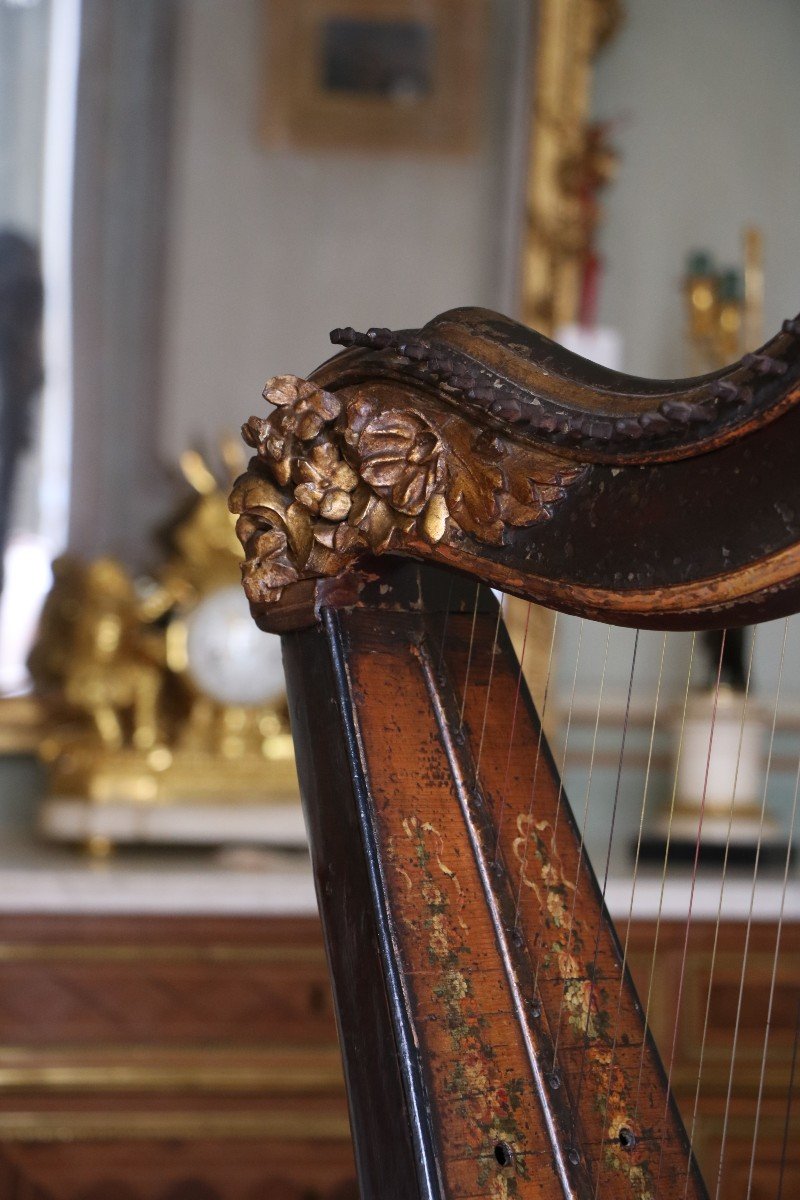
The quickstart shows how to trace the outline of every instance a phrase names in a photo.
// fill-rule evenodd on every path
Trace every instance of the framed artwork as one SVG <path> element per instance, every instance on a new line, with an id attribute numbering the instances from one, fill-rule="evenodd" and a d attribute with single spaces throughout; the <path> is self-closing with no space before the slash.
<path id="1" fill-rule="evenodd" d="M 347 149 L 380 152 L 430 152 L 467 155 L 478 143 L 483 106 L 488 8 L 482 0 L 267 0 L 265 75 L 267 83 L 262 122 L 264 141 L 271 147 Z"/>

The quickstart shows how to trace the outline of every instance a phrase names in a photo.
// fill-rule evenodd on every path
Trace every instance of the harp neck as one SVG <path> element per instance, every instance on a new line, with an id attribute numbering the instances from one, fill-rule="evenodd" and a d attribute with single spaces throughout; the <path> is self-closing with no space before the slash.
<path id="1" fill-rule="evenodd" d="M 285 375 L 271 380 L 264 393 L 275 409 L 267 418 L 252 417 L 243 430 L 256 455 L 231 497 L 246 554 L 245 587 L 256 617 L 268 627 L 278 599 L 302 605 L 287 593 L 310 580 L 338 578 L 366 558 L 393 553 L 464 571 L 482 582 L 562 610 L 627 625 L 672 628 L 729 626 L 782 615 L 800 606 L 800 482 L 795 449 L 800 437 L 800 322 L 792 321 L 756 355 L 749 355 L 723 373 L 693 380 L 647 381 L 602 371 L 516 324 L 481 310 L 458 310 L 411 334 L 333 332 L 357 345 L 319 369 L 309 382 Z"/>

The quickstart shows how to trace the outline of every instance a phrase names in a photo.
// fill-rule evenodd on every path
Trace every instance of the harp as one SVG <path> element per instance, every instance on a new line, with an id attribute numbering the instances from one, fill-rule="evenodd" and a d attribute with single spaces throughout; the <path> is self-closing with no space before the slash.
<path id="1" fill-rule="evenodd" d="M 724 1194 L 714 1169 L 704 1183 L 693 1150 L 692 1112 L 679 1112 L 671 1093 L 670 1044 L 657 1048 L 648 1027 L 649 1005 L 631 982 L 626 931 L 617 936 L 604 901 L 608 865 L 587 862 L 579 808 L 572 809 L 501 618 L 497 590 L 561 611 L 622 626 L 670 631 L 730 628 L 790 614 L 800 607 L 800 321 L 790 321 L 762 350 L 713 375 L 673 382 L 637 379 L 597 368 L 511 320 L 481 309 L 445 312 L 417 331 L 335 329 L 331 338 L 346 348 L 307 379 L 275 377 L 264 391 L 272 413 L 249 419 L 243 434 L 256 453 L 231 496 L 245 553 L 244 584 L 256 621 L 282 636 L 291 717 L 340 1031 L 359 1180 L 364 1200 L 506 1197 L 694 1200 Z M 685 887 L 693 890 L 702 866 L 699 839 Z M 617 798 L 610 794 L 604 819 L 613 832 Z"/>

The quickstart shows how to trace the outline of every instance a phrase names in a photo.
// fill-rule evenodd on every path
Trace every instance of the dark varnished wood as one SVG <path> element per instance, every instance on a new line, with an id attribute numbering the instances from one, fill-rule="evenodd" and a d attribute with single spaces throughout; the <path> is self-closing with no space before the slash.
<path id="1" fill-rule="evenodd" d="M 795 611 L 800 605 L 800 324 L 791 320 L 762 350 L 716 375 L 691 380 L 639 381 L 594 367 L 506 319 L 482 310 L 453 310 L 416 331 L 336 330 L 332 338 L 350 347 L 305 379 L 273 377 L 264 392 L 276 411 L 247 421 L 243 433 L 256 454 L 231 496 L 245 553 L 244 584 L 257 623 L 283 633 L 293 721 L 351 1097 L 353 1129 L 365 1200 L 390 1196 L 633 1200 L 707 1196 L 540 725 L 488 593 L 471 612 L 464 576 L 567 612 L 622 624 L 668 629 L 731 626 Z M 446 580 L 402 559 L 449 568 Z"/>
<path id="2" fill-rule="evenodd" d="M 418 1082 L 402 1000 L 402 987 L 391 968 L 387 913 L 383 912 L 366 810 L 367 799 L 337 639 L 329 626 L 285 636 L 283 646 L 289 703 L 300 782 L 309 833 L 316 890 L 322 918 L 342 1047 L 361 1194 L 393 1200 L 439 1200 Z"/>
<path id="3" fill-rule="evenodd" d="M 322 627 L 286 635 L 284 643 L 301 783 L 306 799 L 319 896 L 331 961 L 351 1103 L 357 1160 L 382 1148 L 361 1179 L 364 1196 L 535 1197 L 540 1200 L 592 1197 L 601 1176 L 604 1196 L 645 1200 L 660 1178 L 667 1194 L 685 1186 L 688 1198 L 705 1196 L 640 1010 L 537 719 L 504 634 L 493 651 L 497 605 L 487 596 L 475 613 L 456 602 L 447 618 L 434 602 L 392 604 L 391 586 L 385 583 L 356 606 L 324 609 Z M 407 1127 L 419 1146 L 417 1162 L 435 1171 L 405 1192 L 392 1190 L 398 1167 L 386 1160 Z M 394 1109 L 395 1119 L 388 1145 L 385 1125 Z M 341 772 L 343 747 L 347 747 L 348 771 Z M 636 1145 L 621 1148 L 629 1130 Z M 510 1148 L 509 1164 L 497 1161 Z"/>
<path id="4" fill-rule="evenodd" d="M 460 308 L 443 313 L 417 331 L 371 330 L 361 335 L 350 329 L 332 331 L 332 341 L 363 347 L 346 362 L 330 361 L 317 374 L 355 382 L 371 377 L 409 379 L 442 388 L 481 419 L 487 417 L 501 428 L 512 425 L 520 437 L 559 448 L 567 455 L 589 461 L 622 463 L 667 461 L 694 456 L 736 438 L 784 413 L 797 402 L 800 376 L 797 358 L 800 338 L 800 318 L 789 320 L 760 350 L 723 369 L 695 378 L 668 380 L 630 376 L 583 359 L 539 333 L 497 313 L 477 308 Z"/>
<path id="5" fill-rule="evenodd" d="M 774 922 L 725 922 L 693 921 L 688 936 L 683 922 L 633 922 L 627 938 L 631 968 L 643 995 L 651 989 L 651 972 L 655 978 L 651 1016 L 654 1033 L 672 1061 L 672 1084 L 688 1122 L 695 1122 L 694 1147 L 713 1194 L 717 1187 L 728 1087 L 733 1087 L 719 1195 L 727 1200 L 748 1200 L 748 1196 L 772 1198 L 800 1195 L 800 1148 L 787 1125 L 787 1103 L 792 1106 L 792 1068 L 797 1030 L 800 965 L 800 925 L 785 921 L 779 929 Z M 764 1048 L 764 1030 L 775 971 L 767 1065 L 759 1103 L 759 1086 Z M 742 1011 L 734 1063 L 732 1049 L 740 988 L 742 992 Z M 750 1177 L 757 1108 L 759 1119 L 751 1188 Z M 779 939 L 781 952 L 776 971 L 775 954 Z M 699 1080 L 701 1050 L 704 1068 Z"/>
<path id="6" fill-rule="evenodd" d="M 183 917 L 8 913 L 0 915 L 0 1196 L 5 1200 L 192 1200 L 355 1200 L 357 1189 L 322 936 L 317 917 Z"/>
<path id="7" fill-rule="evenodd" d="M 375 348 L 350 349 L 321 367 L 308 383 L 277 376 L 266 393 L 280 411 L 267 419 L 251 418 L 245 433 L 258 454 L 234 490 L 233 503 L 246 553 L 245 585 L 255 616 L 264 627 L 284 627 L 298 581 L 340 576 L 369 555 L 391 553 L 435 562 L 554 608 L 620 624 L 668 629 L 731 626 L 784 615 L 800 606 L 800 475 L 795 466 L 800 434 L 800 339 L 793 321 L 757 355 L 714 377 L 675 382 L 639 380 L 600 370 L 505 318 L 479 310 L 456 310 L 407 335 L 378 336 Z M 617 438 L 614 422 L 639 430 Z M 311 407 L 313 424 L 302 415 Z"/>

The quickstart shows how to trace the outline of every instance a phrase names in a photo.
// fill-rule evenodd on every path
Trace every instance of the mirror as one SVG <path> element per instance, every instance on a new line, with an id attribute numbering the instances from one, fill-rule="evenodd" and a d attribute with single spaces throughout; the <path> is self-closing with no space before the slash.
<path id="1" fill-rule="evenodd" d="M 101 0 L 0 4 L 5 173 L 0 226 L 21 230 L 42 252 L 45 280 L 45 380 L 30 445 L 17 464 L 4 596 L 2 688 L 23 684 L 25 654 L 52 557 L 65 547 L 85 556 L 112 554 L 137 571 L 153 560 L 153 532 L 176 501 L 175 465 L 186 448 L 214 449 L 258 404 L 266 374 L 307 369 L 330 353 L 326 330 L 342 323 L 408 325 L 463 301 L 513 308 L 519 257 L 527 118 L 529 13 L 511 0 L 470 0 L 460 20 L 448 0 L 393 4 L 391 28 L 381 3 L 286 5 L 242 0 L 149 0 L 110 5 Z M 399 61 L 386 61 L 393 83 L 351 79 L 353 62 L 370 46 L 381 59 L 394 26 L 404 31 Z M 294 82 L 281 96 L 281 130 L 268 129 L 276 80 L 283 69 Z M 462 87 L 453 46 L 470 59 L 469 87 Z M 307 76 L 322 51 L 325 86 Z M 323 145 L 311 134 L 323 121 Z M 365 121 L 365 137 L 351 135 Z"/>
<path id="2" fill-rule="evenodd" d="M 0 257 L 2 452 L 0 471 L 0 552 L 5 555 L 0 622 L 0 692 L 18 687 L 25 679 L 24 655 L 35 630 L 38 609 L 49 584 L 49 563 L 67 541 L 71 411 L 70 394 L 69 205 L 78 32 L 76 4 L 54 5 L 44 0 L 35 4 L 0 4 L 0 87 L 3 91 L 0 142 Z M 44 338 L 41 330 L 42 274 L 47 276 L 46 292 L 48 320 Z M 42 374 L 46 385 L 40 396 Z"/>

